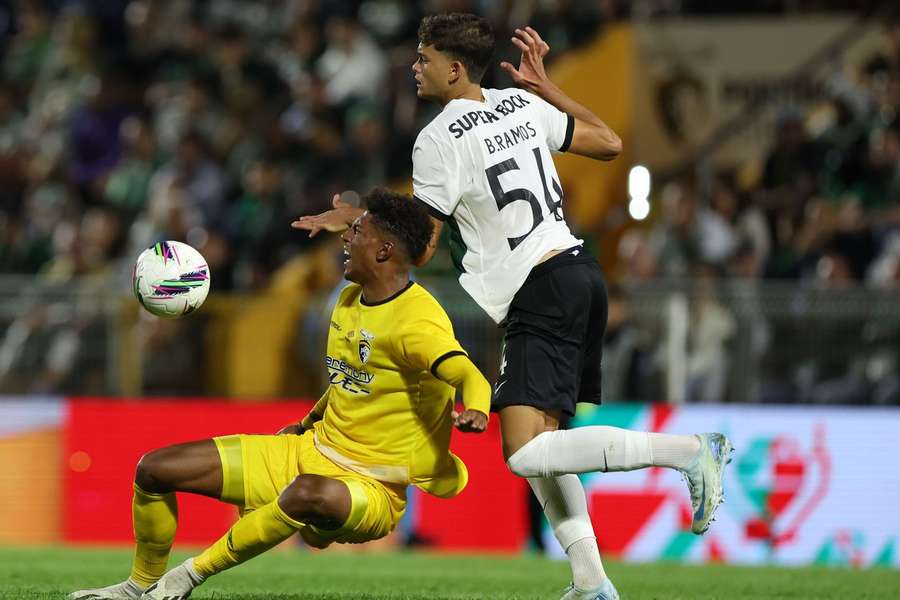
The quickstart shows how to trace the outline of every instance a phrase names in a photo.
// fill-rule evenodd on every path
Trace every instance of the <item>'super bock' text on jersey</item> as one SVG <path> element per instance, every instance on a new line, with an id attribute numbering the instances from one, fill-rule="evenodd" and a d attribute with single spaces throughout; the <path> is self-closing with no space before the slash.
<path id="1" fill-rule="evenodd" d="M 464 464 L 449 452 L 454 388 L 433 376 L 437 366 L 446 358 L 465 353 L 454 335 L 450 320 L 438 302 L 422 287 L 411 282 L 409 286 L 387 301 L 369 305 L 363 301 L 361 286 L 352 283 L 342 291 L 332 314 L 325 362 L 330 382 L 323 419 L 315 424 L 316 444 L 320 452 L 341 466 L 390 483 L 415 485 L 432 494 L 444 497 L 456 495 L 466 485 L 467 475 Z"/>
<path id="2" fill-rule="evenodd" d="M 572 235 L 563 217 L 563 191 L 550 153 L 565 151 L 570 144 L 575 120 L 532 93 L 513 88 L 503 90 L 483 89 L 484 102 L 462 99 L 450 101 L 440 114 L 420 132 L 413 149 L 413 181 L 415 197 L 426 204 L 433 216 L 446 221 L 451 231 L 451 251 L 463 287 L 495 321 L 501 322 L 505 317 L 512 299 L 536 263 L 549 251 L 573 247 L 583 242 Z"/>

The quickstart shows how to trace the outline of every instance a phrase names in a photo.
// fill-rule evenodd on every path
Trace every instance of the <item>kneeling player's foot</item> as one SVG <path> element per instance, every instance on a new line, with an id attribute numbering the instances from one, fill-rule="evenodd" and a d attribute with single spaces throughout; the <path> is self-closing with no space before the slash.
<path id="1" fill-rule="evenodd" d="M 189 559 L 177 567 L 169 571 L 158 581 L 147 589 L 141 597 L 141 600 L 183 600 L 189 597 L 194 589 L 202 583 L 204 579 L 197 574 L 193 567 L 193 559 Z"/>
<path id="2" fill-rule="evenodd" d="M 67 600 L 138 600 L 145 590 L 139 586 L 129 578 L 129 579 L 121 583 L 101 588 L 82 590 L 71 593 L 67 596 Z"/>
<path id="3" fill-rule="evenodd" d="M 600 587 L 589 590 L 582 590 L 571 584 L 567 587 L 561 600 L 619 600 L 619 594 L 609 578 L 605 578 Z"/>
<path id="4" fill-rule="evenodd" d="M 691 528 L 694 534 L 702 534 L 708 529 L 717 508 L 724 501 L 723 478 L 725 466 L 730 463 L 733 447 L 729 439 L 720 433 L 705 433 L 696 435 L 700 442 L 700 449 L 697 456 L 683 472 L 689 488 L 693 513 Z"/>

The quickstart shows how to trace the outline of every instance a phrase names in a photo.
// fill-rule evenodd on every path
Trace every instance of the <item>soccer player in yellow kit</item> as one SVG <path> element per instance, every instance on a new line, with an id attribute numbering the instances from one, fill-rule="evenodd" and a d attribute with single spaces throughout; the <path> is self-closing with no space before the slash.
<path id="1" fill-rule="evenodd" d="M 344 234 L 345 277 L 353 282 L 343 290 L 332 314 L 325 362 L 331 384 L 311 412 L 298 423 L 281 430 L 282 435 L 235 435 L 167 447 L 146 454 L 138 464 L 134 486 L 133 514 L 136 548 L 130 578 L 114 586 L 71 593 L 69 599 L 110 599 L 181 600 L 210 576 L 250 559 L 299 532 L 310 545 L 323 548 L 331 543 L 361 543 L 386 536 L 394 529 L 405 509 L 407 485 L 414 485 L 431 494 L 447 498 L 460 494 L 468 480 L 465 464 L 448 450 L 452 426 L 467 432 L 482 432 L 487 427 L 491 388 L 455 339 L 450 320 L 434 298 L 409 278 L 410 265 L 422 255 L 431 237 L 432 224 L 427 212 L 405 196 L 378 189 L 367 195 L 367 209 Z M 176 491 L 211 496 L 240 507 L 243 517 L 216 543 L 172 570 L 165 572 L 177 522 Z M 456 390 L 461 390 L 466 409 L 458 414 L 453 410 Z"/>

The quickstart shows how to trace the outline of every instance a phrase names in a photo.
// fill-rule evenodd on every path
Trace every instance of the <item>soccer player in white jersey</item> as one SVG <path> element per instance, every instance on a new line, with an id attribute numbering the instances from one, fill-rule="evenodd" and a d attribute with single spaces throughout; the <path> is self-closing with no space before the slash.
<path id="1" fill-rule="evenodd" d="M 439 103 L 444 110 L 420 132 L 413 150 L 413 188 L 415 199 L 427 206 L 435 224 L 435 233 L 421 265 L 432 257 L 443 224 L 450 226 L 451 253 L 463 287 L 494 320 L 506 328 L 500 373 L 494 387 L 492 409 L 500 414 L 504 454 L 511 472 L 527 478 L 571 563 L 574 579 L 562 599 L 614 600 L 619 595 L 604 572 L 578 473 L 597 471 L 624 471 L 655 466 L 676 469 L 686 475 L 693 509 L 692 531 L 705 532 L 722 497 L 722 473 L 731 455 L 731 442 L 721 434 L 671 435 L 597 426 L 559 430 L 560 416 L 574 414 L 576 402 L 600 403 L 601 344 L 607 317 L 606 287 L 598 264 L 567 227 L 563 211 L 563 193 L 551 154 L 566 151 L 600 160 L 613 160 L 621 151 L 621 140 L 601 119 L 566 95 L 546 76 L 543 60 L 550 48 L 533 28 L 517 29 L 511 42 L 522 52 L 520 65 L 500 64 L 520 88 L 484 89 L 479 83 L 494 53 L 494 37 L 487 20 L 470 14 L 442 14 L 424 18 L 419 29 L 418 59 L 413 67 L 419 97 Z M 335 198 L 333 211 L 301 218 L 292 225 L 315 235 L 318 231 L 343 231 L 361 212 Z"/>

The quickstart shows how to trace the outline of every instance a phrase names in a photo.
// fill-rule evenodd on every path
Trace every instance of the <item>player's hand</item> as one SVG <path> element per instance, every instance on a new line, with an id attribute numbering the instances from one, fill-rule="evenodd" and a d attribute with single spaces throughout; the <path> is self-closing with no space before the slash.
<path id="1" fill-rule="evenodd" d="M 285 426 L 277 432 L 277 435 L 301 435 L 306 431 L 299 422 Z"/>
<path id="2" fill-rule="evenodd" d="M 461 413 L 454 411 L 450 412 L 454 426 L 458 429 L 463 432 L 481 433 L 485 431 L 489 420 L 488 415 L 476 410 L 466 410 Z"/>
<path id="3" fill-rule="evenodd" d="M 544 57 L 548 54 L 550 47 L 540 36 L 537 31 L 530 27 L 523 29 L 516 29 L 512 42 L 522 53 L 518 70 L 510 63 L 503 61 L 500 65 L 511 77 L 516 84 L 534 93 L 539 93 L 540 88 L 550 81 L 544 67 Z"/>
<path id="4" fill-rule="evenodd" d="M 310 239 L 323 230 L 334 233 L 341 232 L 347 229 L 352 222 L 361 214 L 362 210 L 342 201 L 340 194 L 335 194 L 332 201 L 333 209 L 317 215 L 303 216 L 290 224 L 292 228 L 309 231 Z"/>

